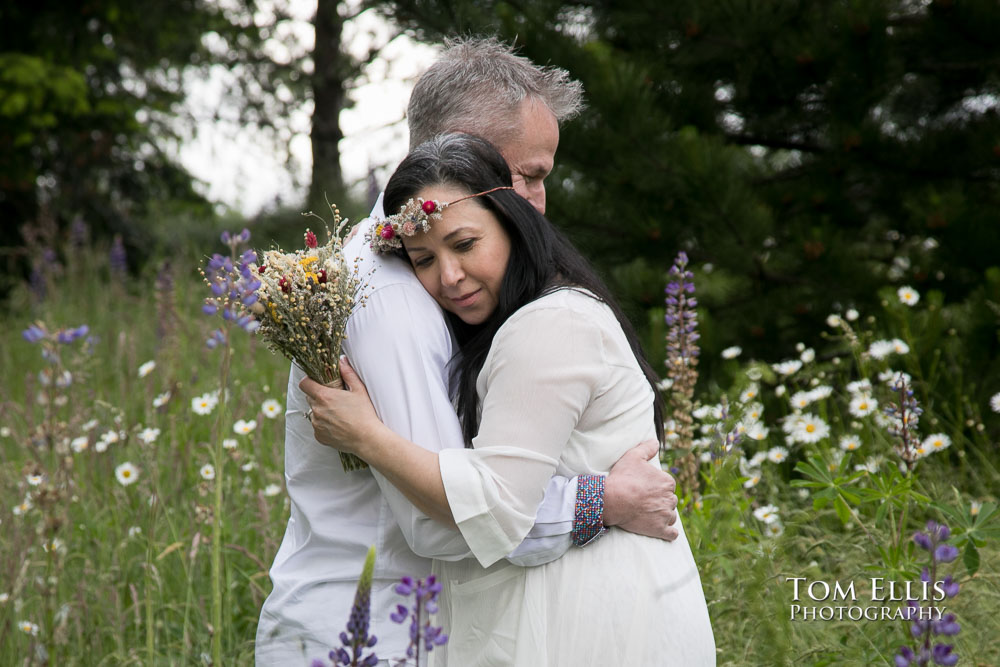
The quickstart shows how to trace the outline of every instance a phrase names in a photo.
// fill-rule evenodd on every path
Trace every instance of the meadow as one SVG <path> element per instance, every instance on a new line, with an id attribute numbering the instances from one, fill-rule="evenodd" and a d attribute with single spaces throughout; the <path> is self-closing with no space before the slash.
<path id="1" fill-rule="evenodd" d="M 268 351 L 254 336 L 201 311 L 208 291 L 197 272 L 208 254 L 225 250 L 220 246 L 151 263 L 141 275 L 129 274 L 113 248 L 66 245 L 11 295 L 0 340 L 0 523 L 0 640 L 4 665 L 249 664 L 259 609 L 269 589 L 267 573 L 289 515 L 282 474 L 283 408 L 288 362 Z M 962 353 L 940 296 L 884 287 L 883 313 L 831 313 L 828 329 L 797 349 L 776 351 L 773 359 L 745 360 L 737 347 L 723 350 L 728 383 L 694 386 L 694 359 L 696 318 L 689 300 L 701 276 L 676 269 L 663 393 L 672 417 L 663 461 L 681 481 L 682 511 L 708 598 L 721 665 L 1000 664 L 997 493 L 997 405 L 976 404 L 949 373 L 948 356 Z M 902 619 L 904 582 L 919 582 L 926 566 L 932 604 L 955 616 L 922 623 Z M 887 619 L 862 616 L 868 608 L 889 610 Z M 935 389 L 959 387 L 949 396 Z"/>

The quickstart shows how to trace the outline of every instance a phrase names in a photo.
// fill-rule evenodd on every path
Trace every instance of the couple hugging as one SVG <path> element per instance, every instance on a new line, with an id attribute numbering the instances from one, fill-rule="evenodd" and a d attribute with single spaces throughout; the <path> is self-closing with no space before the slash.
<path id="1" fill-rule="evenodd" d="M 672 479 L 659 468 L 656 453 L 664 430 L 655 377 L 624 314 L 589 264 L 545 217 L 544 179 L 552 169 L 561 121 L 578 113 L 582 88 L 562 70 L 538 67 L 493 39 L 453 41 L 414 87 L 407 113 L 412 150 L 390 179 L 379 203 L 345 250 L 365 274 L 373 266 L 366 303 L 348 319 L 343 378 L 348 391 L 325 388 L 292 366 L 288 388 L 285 461 L 292 516 L 270 572 L 274 589 L 263 605 L 255 654 L 259 665 L 304 665 L 327 654 L 346 624 L 362 564 L 370 544 L 376 547 L 371 617 L 381 657 L 404 656 L 409 628 L 388 622 L 398 601 L 392 589 L 402 576 L 425 577 L 432 571 L 443 586 L 438 619 L 451 639 L 431 656 L 435 665 L 531 667 L 573 665 L 715 665 L 714 639 L 698 572 L 675 508 Z M 343 472 L 337 450 L 355 453 L 372 465 L 369 471 Z"/>

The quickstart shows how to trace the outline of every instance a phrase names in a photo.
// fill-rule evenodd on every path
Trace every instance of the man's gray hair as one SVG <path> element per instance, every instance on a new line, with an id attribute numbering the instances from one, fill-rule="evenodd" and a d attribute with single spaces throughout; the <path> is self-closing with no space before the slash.
<path id="1" fill-rule="evenodd" d="M 560 68 L 539 66 L 513 52 L 512 48 L 495 38 L 460 38 L 445 41 L 446 48 L 438 59 L 418 80 L 411 95 L 407 111 L 411 149 L 441 133 L 450 132 L 464 132 L 481 136 L 498 146 L 504 146 L 520 132 L 520 103 L 529 98 L 545 105 L 560 122 L 576 117 L 583 107 L 581 82 L 572 79 L 567 71 Z"/>

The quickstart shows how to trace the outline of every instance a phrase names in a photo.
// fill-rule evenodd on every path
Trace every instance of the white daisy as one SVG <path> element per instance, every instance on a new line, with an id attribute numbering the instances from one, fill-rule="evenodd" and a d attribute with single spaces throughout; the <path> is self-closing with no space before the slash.
<path id="1" fill-rule="evenodd" d="M 78 453 L 84 451 L 88 448 L 89 444 L 89 436 L 80 436 L 75 438 L 71 441 L 70 446 L 73 452 Z"/>
<path id="2" fill-rule="evenodd" d="M 902 379 L 907 385 L 912 387 L 912 376 L 906 372 L 900 371 L 895 371 L 890 369 L 879 374 L 879 379 L 891 386 L 898 384 Z"/>
<path id="3" fill-rule="evenodd" d="M 269 484 L 262 491 L 265 496 L 272 497 L 281 493 L 281 486 L 277 484 Z"/>
<path id="4" fill-rule="evenodd" d="M 141 441 L 146 444 L 151 444 L 155 442 L 162 431 L 158 428 L 145 428 L 140 432 L 138 436 Z"/>
<path id="5" fill-rule="evenodd" d="M 37 636 L 39 629 L 36 623 L 25 620 L 18 623 L 18 628 L 23 632 L 32 636 Z"/>
<path id="6" fill-rule="evenodd" d="M 92 419 L 82 425 L 81 429 L 86 432 L 94 429 L 98 425 L 98 421 L 96 419 Z"/>
<path id="7" fill-rule="evenodd" d="M 250 460 L 241 466 L 241 470 L 245 472 L 249 472 L 257 468 L 257 464 L 254 460 Z"/>
<path id="8" fill-rule="evenodd" d="M 798 410 L 804 409 L 806 407 L 812 402 L 812 398 L 810 392 L 799 391 L 792 395 L 789 399 L 790 404 L 793 409 Z"/>
<path id="9" fill-rule="evenodd" d="M 191 403 L 192 410 L 199 415 L 207 415 L 211 413 L 218 403 L 218 398 L 216 394 L 210 392 L 194 398 Z"/>
<path id="10" fill-rule="evenodd" d="M 126 486 L 133 484 L 138 479 L 139 470 L 130 462 L 126 462 L 115 467 L 115 475 L 117 480 L 121 485 Z"/>
<path id="11" fill-rule="evenodd" d="M 667 441 L 671 441 L 675 440 L 680 437 L 676 429 L 676 424 L 675 420 L 669 419 L 664 424 L 664 439 Z"/>
<path id="12" fill-rule="evenodd" d="M 774 463 L 780 463 L 786 460 L 789 452 L 785 447 L 780 446 L 776 446 L 767 451 L 766 456 L 768 460 Z"/>
<path id="13" fill-rule="evenodd" d="M 112 444 L 116 443 L 120 441 L 120 433 L 114 430 L 110 430 L 100 435 L 100 440 L 101 440 L 108 444 Z"/>
<path id="14" fill-rule="evenodd" d="M 878 405 L 878 401 L 867 393 L 859 393 L 852 396 L 848 408 L 850 413 L 854 416 L 860 418 L 869 415 L 877 409 Z"/>
<path id="15" fill-rule="evenodd" d="M 158 408 L 164 405 L 169 401 L 171 397 L 171 393 L 168 391 L 162 393 L 158 395 L 153 399 L 152 404 L 154 408 Z"/>
<path id="16" fill-rule="evenodd" d="M 831 314 L 827 316 L 826 321 L 827 326 L 832 328 L 836 328 L 840 326 L 842 320 L 840 316 L 836 314 Z"/>
<path id="17" fill-rule="evenodd" d="M 700 454 L 699 459 L 700 463 L 711 463 L 712 459 L 712 455 L 710 451 L 705 451 Z"/>
<path id="18" fill-rule="evenodd" d="M 922 442 L 922 446 L 928 450 L 928 454 L 948 448 L 952 444 L 950 437 L 942 433 L 928 435 Z"/>
<path id="19" fill-rule="evenodd" d="M 227 438 L 222 440 L 222 447 L 226 449 L 235 449 L 238 445 L 238 440 L 231 438 Z"/>
<path id="20" fill-rule="evenodd" d="M 814 348 L 809 348 L 802 351 L 800 355 L 800 360 L 804 363 L 810 363 L 815 360 L 816 354 Z"/>
<path id="21" fill-rule="evenodd" d="M 803 443 L 815 443 L 829 436 L 830 428 L 826 422 L 817 416 L 808 413 L 801 416 L 797 427 L 793 434 L 796 440 Z"/>
<path id="22" fill-rule="evenodd" d="M 757 399 L 759 395 L 759 387 L 756 383 L 752 383 L 740 394 L 739 401 L 744 404 Z"/>
<path id="23" fill-rule="evenodd" d="M 991 397 L 990 402 L 990 407 L 992 411 L 996 413 L 1000 413 L 1000 391 Z"/>
<path id="24" fill-rule="evenodd" d="M 673 386 L 674 380 L 670 378 L 665 378 L 656 383 L 656 388 L 660 391 L 667 391 Z"/>
<path id="25" fill-rule="evenodd" d="M 761 478 L 761 474 L 760 470 L 753 470 L 747 475 L 748 479 L 744 481 L 743 486 L 746 490 L 754 487 L 760 482 Z"/>
<path id="26" fill-rule="evenodd" d="M 776 386 L 774 391 L 776 396 L 780 398 L 786 394 L 787 388 L 783 385 Z"/>
<path id="27" fill-rule="evenodd" d="M 711 410 L 711 406 L 704 405 L 706 406 L 700 406 L 692 411 L 692 416 L 696 419 L 705 419 L 710 414 Z"/>
<path id="28" fill-rule="evenodd" d="M 982 501 L 971 501 L 969 513 L 972 517 L 978 516 L 981 510 L 982 506 Z"/>
<path id="29" fill-rule="evenodd" d="M 767 524 L 773 523 L 779 521 L 778 511 L 778 507 L 774 505 L 765 505 L 758 508 L 753 511 L 753 516 L 757 519 Z"/>
<path id="30" fill-rule="evenodd" d="M 0 594 L 0 604 L 5 604 L 9 599 L 9 593 L 5 592 L 1 593 Z"/>
<path id="31" fill-rule="evenodd" d="M 902 286 L 897 291 L 897 295 L 901 303 L 909 306 L 913 306 L 917 304 L 920 298 L 919 294 L 916 290 L 909 286 Z"/>
<path id="32" fill-rule="evenodd" d="M 42 475 L 38 474 L 32 474 L 26 476 L 27 483 L 31 486 L 39 486 L 44 479 Z"/>
<path id="33" fill-rule="evenodd" d="M 801 360 L 797 359 L 793 359 L 774 364 L 772 364 L 772 368 L 775 372 L 785 376 L 789 376 L 800 370 L 803 364 Z"/>
<path id="34" fill-rule="evenodd" d="M 754 440 L 761 441 L 766 439 L 770 430 L 758 421 L 754 421 L 754 422 L 747 424 L 745 433 L 746 437 Z"/>
<path id="35" fill-rule="evenodd" d="M 833 391 L 833 387 L 826 385 L 818 385 L 809 392 L 811 398 L 813 402 L 825 399 L 832 395 Z"/>
<path id="36" fill-rule="evenodd" d="M 831 460 L 828 465 L 828 469 L 832 472 L 836 472 L 839 468 L 844 456 L 844 451 L 838 449 L 834 450 L 831 450 Z"/>
<path id="37" fill-rule="evenodd" d="M 859 312 L 853 308 L 849 308 L 845 313 L 845 317 L 847 320 L 852 322 L 857 320 L 859 317 Z"/>
<path id="38" fill-rule="evenodd" d="M 745 374 L 751 381 L 756 382 L 760 380 L 763 376 L 762 372 L 758 366 L 752 366 L 746 370 Z"/>
<path id="39" fill-rule="evenodd" d="M 910 348 L 906 343 L 900 339 L 896 338 L 891 341 L 894 349 L 893 351 L 897 354 L 904 355 L 910 352 Z"/>
<path id="40" fill-rule="evenodd" d="M 199 473 L 201 477 L 205 480 L 214 480 L 215 476 L 215 470 L 213 464 L 205 464 L 200 468 Z"/>
<path id="41" fill-rule="evenodd" d="M 233 427 L 234 433 L 241 435 L 246 435 L 252 432 L 256 428 L 257 424 L 256 420 L 253 419 L 249 420 L 243 420 L 241 419 L 236 422 Z"/>
<path id="42" fill-rule="evenodd" d="M 748 462 L 749 466 L 753 468 L 759 467 L 763 462 L 763 461 L 767 460 L 768 452 L 764 451 L 760 451 L 755 453 Z"/>
<path id="43" fill-rule="evenodd" d="M 262 403 L 261 410 L 265 417 L 273 419 L 281 415 L 282 411 L 282 406 L 276 399 L 267 399 Z"/>
<path id="44" fill-rule="evenodd" d="M 142 364 L 138 369 L 138 376 L 141 378 L 148 376 L 156 367 L 156 361 L 151 360 Z"/>
<path id="45" fill-rule="evenodd" d="M 141 534 L 142 530 L 140 526 L 131 526 L 128 530 L 128 537 L 133 538 Z"/>
<path id="46" fill-rule="evenodd" d="M 763 412 L 763 404 L 759 402 L 755 402 L 746 406 L 744 410 L 744 419 L 754 421 L 761 419 Z"/>
<path id="47" fill-rule="evenodd" d="M 738 346 L 732 346 L 728 347 L 721 352 L 721 356 L 725 359 L 734 359 L 739 356 L 742 352 L 742 348 Z"/>
<path id="48" fill-rule="evenodd" d="M 839 441 L 839 446 L 844 451 L 855 451 L 861 447 L 861 441 L 860 437 L 854 434 L 842 435 Z"/>
<path id="49" fill-rule="evenodd" d="M 872 342 L 868 350 L 868 354 L 873 358 L 877 360 L 882 360 L 895 351 L 895 347 L 892 341 L 881 339 Z"/>
<path id="50" fill-rule="evenodd" d="M 866 379 L 863 379 L 851 382 L 846 385 L 847 392 L 854 393 L 867 392 L 871 390 L 872 386 L 870 380 Z"/>
<path id="51" fill-rule="evenodd" d="M 766 523 L 764 529 L 765 534 L 769 537 L 774 538 L 780 537 L 784 532 L 784 525 L 779 521 L 777 520 L 770 523 Z"/>
<path id="52" fill-rule="evenodd" d="M 24 514 L 29 511 L 33 508 L 33 504 L 30 498 L 26 496 L 22 502 L 12 508 L 12 512 L 15 516 L 19 516 Z"/>

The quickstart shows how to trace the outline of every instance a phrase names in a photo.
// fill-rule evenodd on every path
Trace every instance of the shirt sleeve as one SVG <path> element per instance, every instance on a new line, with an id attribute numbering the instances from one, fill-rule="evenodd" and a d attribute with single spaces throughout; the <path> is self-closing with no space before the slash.
<path id="1" fill-rule="evenodd" d="M 464 449 L 461 427 L 450 398 L 445 369 L 452 349 L 450 333 L 437 305 L 420 285 L 401 282 L 380 287 L 368 296 L 364 307 L 357 310 L 348 321 L 345 351 L 364 382 L 380 419 L 396 433 L 429 450 Z M 554 476 L 547 484 L 545 497 L 536 505 L 538 520 L 520 541 L 509 548 L 511 562 L 520 565 L 537 565 L 560 557 L 571 545 L 576 496 L 576 480 Z M 410 548 L 420 556 L 445 560 L 468 559 L 472 554 L 462 534 L 427 517 L 377 471 L 372 472 Z M 423 323 L 417 330 L 413 322 Z"/>
<path id="2" fill-rule="evenodd" d="M 555 470 L 563 450 L 592 398 L 599 393 L 605 372 L 602 332 L 574 309 L 532 304 L 513 316 L 497 333 L 481 381 L 482 412 L 480 426 L 473 449 L 443 450 L 438 457 L 445 490 L 457 524 L 477 560 L 486 568 L 502 558 L 518 545 L 531 528 L 537 506 Z"/>

